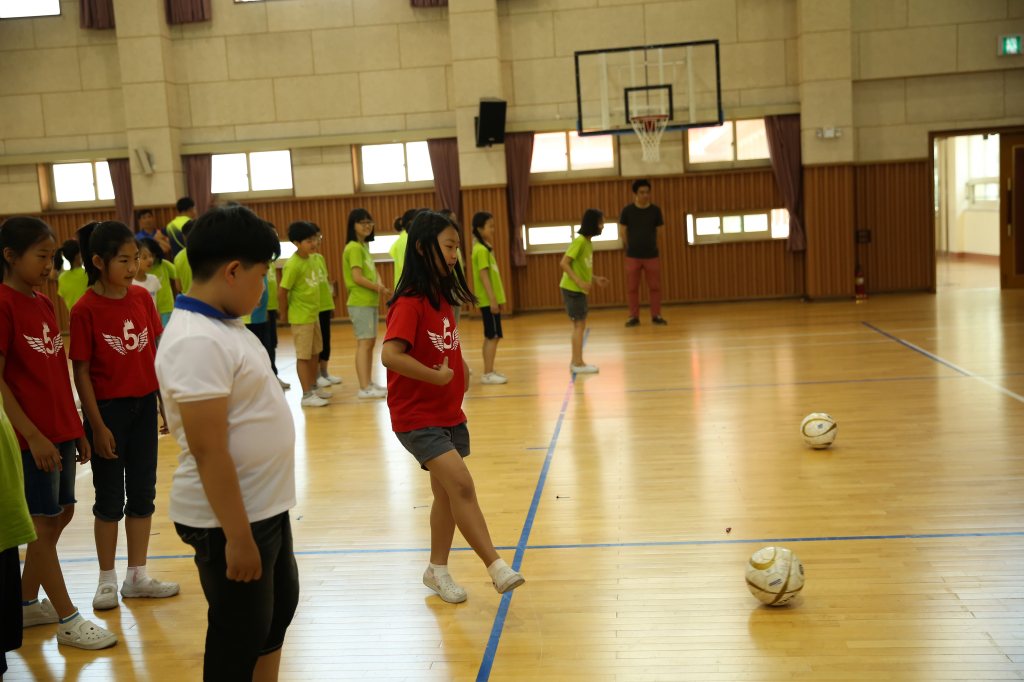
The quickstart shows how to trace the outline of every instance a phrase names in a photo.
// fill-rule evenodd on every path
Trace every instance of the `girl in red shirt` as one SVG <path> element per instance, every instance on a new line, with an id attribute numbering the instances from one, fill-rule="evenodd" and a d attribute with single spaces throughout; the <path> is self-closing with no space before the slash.
<path id="1" fill-rule="evenodd" d="M 458 261 L 459 232 L 448 218 L 431 210 L 419 213 L 410 225 L 404 268 L 393 298 L 388 302 L 387 329 L 381 360 L 388 369 L 388 401 L 393 429 L 402 444 L 429 473 L 434 500 L 431 511 L 431 559 L 422 581 L 445 601 L 455 603 L 466 601 L 467 593 L 451 577 L 446 566 L 456 526 L 486 566 L 496 591 L 502 595 L 525 583 L 524 578 L 500 558 L 494 548 L 476 496 L 474 482 L 462 458 L 470 455 L 470 442 L 465 415 L 461 408 L 464 392 L 464 366 L 452 306 L 474 301 Z"/>
<path id="2" fill-rule="evenodd" d="M 85 417 L 85 432 L 94 453 L 93 466 L 95 537 L 100 568 L 99 584 L 93 602 L 94 609 L 117 608 L 117 578 L 114 565 L 119 520 L 125 518 L 128 552 L 128 573 L 121 587 L 121 598 L 143 597 L 162 598 L 177 595 L 180 586 L 147 577 L 146 561 L 156 489 L 159 386 L 155 370 L 155 342 L 163 330 L 159 315 L 147 289 L 131 284 L 139 266 L 139 248 L 132 230 L 120 222 L 110 221 L 84 226 L 77 234 L 90 287 L 71 311 L 71 356 L 75 381 Z"/>
<path id="3" fill-rule="evenodd" d="M 56 549 L 61 533 L 74 516 L 76 462 L 84 463 L 90 460 L 90 450 L 78 415 L 68 373 L 66 357 L 52 302 L 33 288 L 44 284 L 53 268 L 56 243 L 54 233 L 42 220 L 26 217 L 14 217 L 0 225 L 0 252 L 3 256 L 2 283 L 0 289 L 0 387 L 4 406 L 17 434 L 22 453 L 25 495 L 38 539 L 28 544 L 21 586 L 23 627 L 57 623 L 57 643 L 87 649 L 101 649 L 117 643 L 116 635 L 82 618 L 68 595 Z M 50 599 L 37 600 L 41 585 Z"/>

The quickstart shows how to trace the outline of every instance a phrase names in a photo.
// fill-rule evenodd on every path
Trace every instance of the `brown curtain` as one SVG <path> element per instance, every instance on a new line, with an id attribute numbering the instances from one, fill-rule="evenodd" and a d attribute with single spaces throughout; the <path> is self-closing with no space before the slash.
<path id="1" fill-rule="evenodd" d="M 448 7 L 448 0 L 411 0 L 411 6 L 423 8 L 428 7 Z"/>
<path id="2" fill-rule="evenodd" d="M 529 185 L 534 139 L 534 132 L 505 133 L 505 154 L 507 177 L 507 201 L 510 230 L 510 254 L 512 264 L 516 267 L 526 267 L 526 251 L 522 236 L 522 227 L 526 222 L 529 200 Z"/>
<path id="3" fill-rule="evenodd" d="M 115 197 L 115 206 L 117 219 L 135 231 L 134 204 L 129 159 L 109 159 L 108 164 Z"/>
<path id="4" fill-rule="evenodd" d="M 80 27 L 84 29 L 111 29 L 115 28 L 113 0 L 79 0 L 80 18 Z"/>
<path id="5" fill-rule="evenodd" d="M 765 116 L 765 124 L 774 176 L 783 198 L 784 204 L 790 215 L 790 233 L 787 242 L 787 250 L 795 252 L 804 251 L 806 247 L 806 237 L 803 222 L 803 195 L 800 114 Z"/>
<path id="6" fill-rule="evenodd" d="M 212 201 L 211 183 L 212 179 L 212 155 L 207 154 L 181 156 L 185 173 L 188 195 L 196 203 L 196 213 L 199 217 L 208 210 Z"/>
<path id="7" fill-rule="evenodd" d="M 165 0 L 166 21 L 170 25 L 196 23 L 211 20 L 212 16 L 211 0 Z"/>
<path id="8" fill-rule="evenodd" d="M 454 212 L 461 226 L 462 222 L 461 185 L 459 162 L 459 155 L 456 137 L 455 138 L 433 139 L 427 141 L 439 209 L 447 209 Z"/>

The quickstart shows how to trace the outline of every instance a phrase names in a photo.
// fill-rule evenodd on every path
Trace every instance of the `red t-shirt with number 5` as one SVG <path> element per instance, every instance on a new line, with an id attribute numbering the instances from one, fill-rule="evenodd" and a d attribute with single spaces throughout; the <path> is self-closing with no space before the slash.
<path id="1" fill-rule="evenodd" d="M 386 317 L 385 343 L 392 339 L 403 339 L 408 345 L 407 354 L 427 367 L 440 366 L 446 356 L 455 376 L 443 387 L 403 376 L 389 369 L 387 402 L 391 413 L 393 431 L 401 433 L 428 427 L 452 427 L 467 420 L 461 406 L 464 395 L 464 371 L 458 333 L 452 308 L 444 298 L 440 298 L 440 310 L 435 310 L 425 296 L 402 296 L 391 306 Z"/>
<path id="2" fill-rule="evenodd" d="M 155 368 L 156 340 L 163 331 L 159 315 L 148 291 L 142 287 L 128 286 L 126 296 L 118 300 L 101 296 L 89 289 L 71 311 L 71 326 L 70 357 L 72 361 L 90 361 L 90 375 L 97 401 L 131 397 L 143 397 L 159 389 Z"/>

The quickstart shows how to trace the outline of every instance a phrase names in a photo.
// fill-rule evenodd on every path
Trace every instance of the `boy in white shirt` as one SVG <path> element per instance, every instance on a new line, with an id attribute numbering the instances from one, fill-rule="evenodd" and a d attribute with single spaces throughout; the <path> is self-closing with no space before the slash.
<path id="1" fill-rule="evenodd" d="M 279 256 L 279 240 L 269 226 L 244 206 L 225 206 L 210 210 L 198 220 L 189 236 L 189 257 L 194 279 L 187 296 L 179 296 L 157 353 L 156 368 L 172 434 L 182 448 L 170 495 L 169 515 L 180 537 L 196 550 L 195 560 L 209 608 L 203 680 L 276 680 L 284 637 L 298 603 L 299 585 L 288 511 L 295 505 L 293 420 L 262 344 L 238 319 L 259 305 L 270 260 Z"/>

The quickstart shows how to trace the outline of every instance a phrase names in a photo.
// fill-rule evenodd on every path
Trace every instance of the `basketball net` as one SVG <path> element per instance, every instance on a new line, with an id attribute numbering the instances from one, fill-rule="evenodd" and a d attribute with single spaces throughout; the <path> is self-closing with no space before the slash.
<path id="1" fill-rule="evenodd" d="M 669 121 L 669 116 L 664 114 L 635 116 L 631 118 L 631 124 L 640 141 L 643 152 L 643 162 L 652 163 L 660 161 L 660 141 Z"/>

